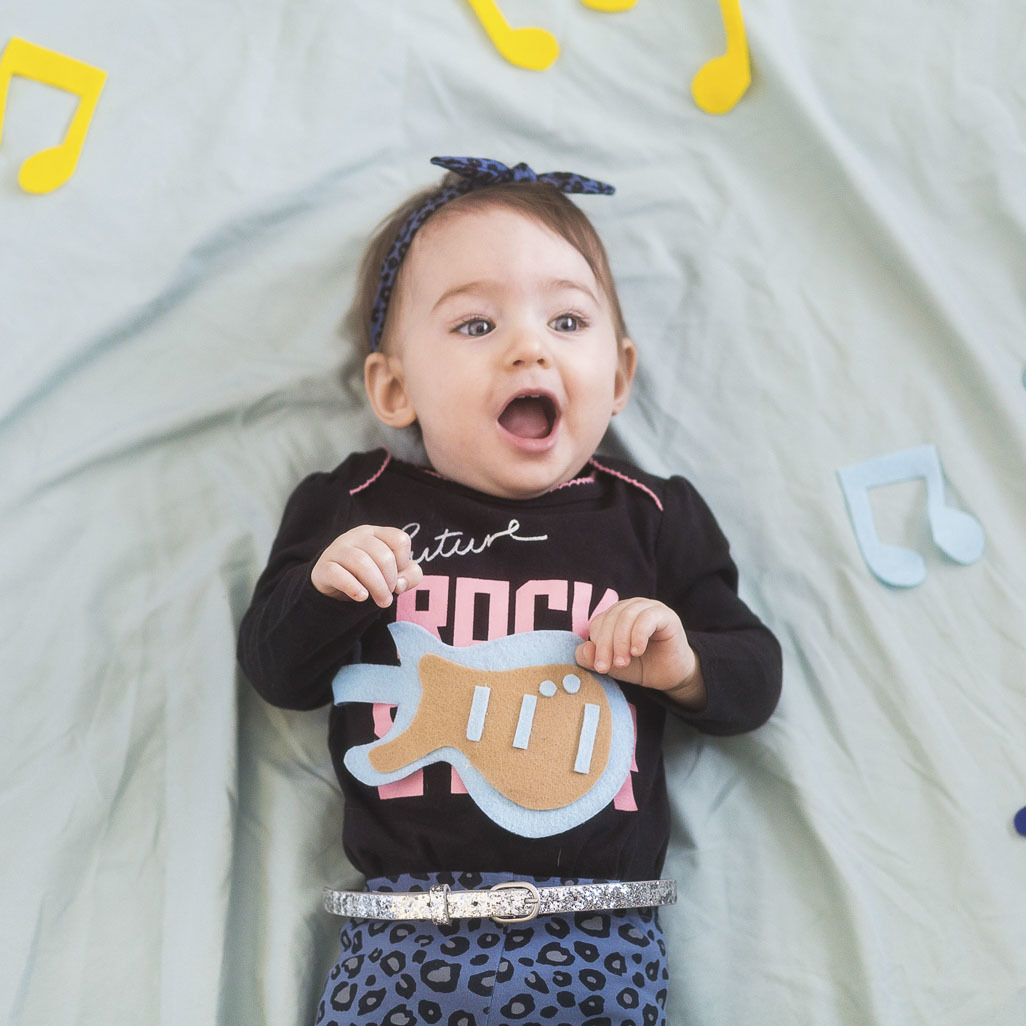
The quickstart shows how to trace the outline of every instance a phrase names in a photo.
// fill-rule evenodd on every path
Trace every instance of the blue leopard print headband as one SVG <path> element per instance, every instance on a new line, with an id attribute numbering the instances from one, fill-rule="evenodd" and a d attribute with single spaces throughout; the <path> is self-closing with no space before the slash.
<path id="1" fill-rule="evenodd" d="M 442 189 L 414 211 L 402 225 L 383 263 L 372 308 L 370 328 L 370 345 L 372 353 L 379 348 L 393 287 L 403 260 L 417 231 L 432 213 L 457 197 L 473 190 L 495 185 L 519 182 L 537 182 L 550 185 L 565 193 L 596 194 L 610 195 L 615 191 L 613 186 L 572 172 L 550 172 L 537 174 L 525 163 L 520 163 L 511 168 L 495 160 L 484 158 L 460 157 L 432 157 L 431 163 L 457 173 L 463 180 Z"/>

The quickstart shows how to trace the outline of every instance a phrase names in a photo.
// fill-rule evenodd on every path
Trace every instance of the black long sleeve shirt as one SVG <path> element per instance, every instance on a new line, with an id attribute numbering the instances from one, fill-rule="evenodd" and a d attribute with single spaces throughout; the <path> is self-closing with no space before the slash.
<path id="1" fill-rule="evenodd" d="M 510 500 L 484 495 L 377 451 L 352 456 L 331 473 L 314 474 L 299 485 L 287 506 L 278 535 L 240 629 L 239 659 L 254 687 L 269 703 L 288 708 L 314 708 L 332 701 L 332 680 L 341 666 L 356 662 L 396 665 L 398 659 L 387 625 L 397 619 L 418 621 L 448 645 L 462 646 L 529 630 L 566 630 L 585 635 L 590 618 L 619 598 L 655 597 L 677 611 L 701 665 L 709 700 L 701 711 L 689 712 L 649 689 L 621 684 L 635 719 L 635 754 L 629 778 L 617 799 L 588 821 L 552 836 L 528 839 L 504 830 L 477 808 L 447 764 L 428 765 L 403 788 L 378 788 L 357 781 L 342 762 L 348 749 L 381 736 L 382 711 L 363 703 L 333 706 L 328 742 L 345 799 L 343 839 L 349 860 L 368 876 L 445 870 L 514 872 L 542 876 L 649 880 L 661 870 L 669 838 L 669 813 L 661 745 L 666 710 L 703 732 L 724 736 L 755 729 L 771 715 L 780 693 L 781 657 L 776 638 L 737 596 L 737 574 L 726 540 L 698 492 L 683 478 L 659 479 L 618 460 L 592 460 L 577 479 L 533 500 Z M 318 556 L 338 535 L 361 524 L 399 527 L 410 533 L 425 580 L 386 609 L 328 598 L 314 589 L 309 576 Z"/>

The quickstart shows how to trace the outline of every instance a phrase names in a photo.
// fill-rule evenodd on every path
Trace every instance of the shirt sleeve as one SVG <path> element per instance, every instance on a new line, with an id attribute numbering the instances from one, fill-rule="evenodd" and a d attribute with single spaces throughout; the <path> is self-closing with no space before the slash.
<path id="1" fill-rule="evenodd" d="M 782 664 L 780 645 L 774 635 L 738 596 L 738 570 L 730 555 L 728 542 L 703 499 L 683 478 L 672 478 L 667 485 L 665 508 L 657 544 L 660 599 L 672 607 L 680 617 L 690 643 L 699 659 L 708 695 L 705 707 L 692 712 L 667 699 L 665 706 L 700 731 L 715 735 L 731 735 L 753 730 L 765 722 L 776 707 L 781 692 Z"/>
<path id="2" fill-rule="evenodd" d="M 373 603 L 348 603 L 322 595 L 312 584 L 310 574 L 319 555 L 337 535 L 347 529 L 346 518 L 350 501 L 344 465 L 332 474 L 314 474 L 299 485 L 288 502 L 267 565 L 256 584 L 252 601 L 239 626 L 238 659 L 253 686 L 268 702 L 284 708 L 309 709 L 332 702 L 331 682 L 339 667 L 352 660 L 362 634 L 381 613 Z"/>

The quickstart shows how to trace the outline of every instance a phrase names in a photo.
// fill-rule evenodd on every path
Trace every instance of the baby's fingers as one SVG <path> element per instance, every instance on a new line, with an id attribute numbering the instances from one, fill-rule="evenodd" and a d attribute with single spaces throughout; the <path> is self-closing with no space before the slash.
<path id="1" fill-rule="evenodd" d="M 355 577 L 365 589 L 365 595 L 355 601 L 361 601 L 368 596 L 381 608 L 386 608 L 390 605 L 399 577 L 393 552 L 386 544 L 377 539 L 371 539 L 364 542 L 363 547 L 351 546 L 344 548 L 339 554 L 338 562 Z"/>
<path id="2" fill-rule="evenodd" d="M 409 534 L 401 529 L 392 527 L 375 526 L 367 529 L 375 540 L 384 544 L 390 552 L 395 565 L 399 572 L 412 563 L 412 540 Z"/>
<path id="3" fill-rule="evenodd" d="M 414 589 L 420 584 L 423 578 L 423 571 L 419 564 L 411 561 L 404 567 L 399 567 L 400 571 L 396 589 L 397 594 Z"/>
<path id="4" fill-rule="evenodd" d="M 317 590 L 333 598 L 346 597 L 358 603 L 367 600 L 369 592 L 354 573 L 339 563 L 331 560 L 323 560 L 316 565 L 311 577 L 312 582 Z"/>
<path id="5" fill-rule="evenodd" d="M 416 587 L 424 577 L 420 565 L 412 560 L 412 540 L 409 534 L 401 529 L 388 527 L 374 527 L 373 532 L 375 538 L 385 544 L 391 552 L 394 562 L 395 578 L 391 585 L 393 591 L 398 594 Z"/>
<path id="6" fill-rule="evenodd" d="M 631 661 L 630 642 L 632 626 L 637 613 L 635 600 L 627 600 L 618 603 L 593 620 L 590 629 L 590 641 L 594 647 L 593 656 L 593 668 L 599 673 L 607 673 L 614 669 L 624 669 Z"/>
<path id="7" fill-rule="evenodd" d="M 332 597 L 347 597 L 360 603 L 370 597 L 381 609 L 391 605 L 393 593 L 410 587 L 410 577 L 417 577 L 419 570 L 410 560 L 410 540 L 407 534 L 397 529 L 364 525 L 339 536 L 321 555 L 314 567 L 311 576 L 312 582 L 319 591 Z"/>
<path id="8" fill-rule="evenodd" d="M 672 615 L 666 607 L 658 603 L 648 603 L 637 609 L 637 614 L 633 619 L 626 642 L 631 656 L 635 658 L 643 656 L 647 650 L 650 642 L 657 632 L 664 631 L 670 624 Z"/>

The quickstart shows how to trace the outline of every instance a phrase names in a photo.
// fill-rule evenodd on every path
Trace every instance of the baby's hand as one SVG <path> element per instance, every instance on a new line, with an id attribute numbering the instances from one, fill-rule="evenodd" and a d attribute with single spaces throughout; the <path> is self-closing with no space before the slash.
<path id="1" fill-rule="evenodd" d="M 680 703 L 695 707 L 703 705 L 706 698 L 705 687 L 697 657 L 690 645 L 679 617 L 674 611 L 659 601 L 643 598 L 633 598 L 620 601 L 591 620 L 589 639 L 577 648 L 576 659 L 583 668 L 609 674 L 617 679 L 662 691 Z"/>
<path id="2" fill-rule="evenodd" d="M 339 536 L 324 550 L 311 571 L 311 581 L 316 589 L 324 595 L 341 600 L 364 601 L 369 597 L 382 609 L 391 606 L 393 594 L 400 594 L 417 586 L 423 577 L 421 566 L 412 560 L 412 541 L 407 533 L 397 528 L 368 525 L 361 525 Z"/>

